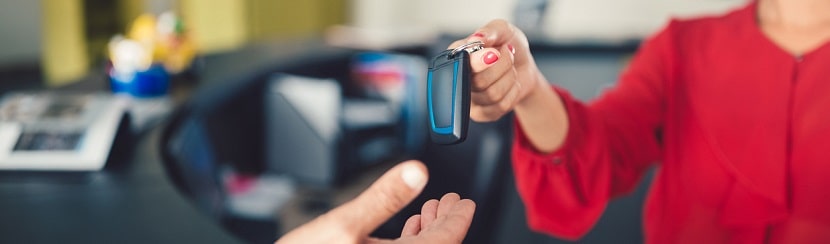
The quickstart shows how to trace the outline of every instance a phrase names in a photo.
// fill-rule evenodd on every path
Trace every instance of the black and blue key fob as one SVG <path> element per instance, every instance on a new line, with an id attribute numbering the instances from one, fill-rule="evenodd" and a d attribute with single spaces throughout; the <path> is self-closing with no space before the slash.
<path id="1" fill-rule="evenodd" d="M 457 48 L 444 51 L 432 59 L 429 66 L 427 80 L 427 101 L 429 115 L 430 137 L 431 141 L 438 144 L 456 144 L 462 142 L 466 139 L 470 116 L 470 100 L 471 94 L 470 87 L 472 71 L 470 63 L 470 54 L 484 47 L 482 42 L 473 42 L 461 46 Z"/>

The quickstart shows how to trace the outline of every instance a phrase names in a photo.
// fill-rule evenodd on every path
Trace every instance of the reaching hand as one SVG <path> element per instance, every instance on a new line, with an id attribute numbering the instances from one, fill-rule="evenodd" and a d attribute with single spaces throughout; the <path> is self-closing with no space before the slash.
<path id="1" fill-rule="evenodd" d="M 286 234 L 275 243 L 357 243 L 374 242 L 427 243 L 460 243 L 466 234 L 473 217 L 475 205 L 470 199 L 460 200 L 459 196 L 453 193 L 445 195 L 440 201 L 432 200 L 425 203 L 422 209 L 422 214 L 413 216 L 407 221 L 403 229 L 401 238 L 394 240 L 386 240 L 368 237 L 370 233 L 413 200 L 422 190 L 428 179 L 426 168 L 423 164 L 417 161 L 407 161 L 396 166 L 388 171 L 356 198 L 332 210 Z"/>
<path id="2" fill-rule="evenodd" d="M 422 207 L 421 214 L 410 217 L 405 224 L 399 239 L 388 242 L 401 243 L 461 243 L 470 225 L 475 209 L 475 203 L 468 199 L 460 199 L 459 195 L 455 193 L 448 193 L 443 196 L 440 201 L 433 199 L 426 202 Z"/>

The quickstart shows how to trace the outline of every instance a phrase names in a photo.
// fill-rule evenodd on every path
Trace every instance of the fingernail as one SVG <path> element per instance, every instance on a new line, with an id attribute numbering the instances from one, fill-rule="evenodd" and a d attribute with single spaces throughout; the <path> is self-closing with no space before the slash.
<path id="1" fill-rule="evenodd" d="M 415 165 L 405 165 L 402 170 L 401 176 L 404 183 L 408 185 L 411 189 L 415 190 L 419 190 L 423 188 L 426 182 L 426 177 L 421 169 Z"/>
<path id="2" fill-rule="evenodd" d="M 488 65 L 495 63 L 499 59 L 498 54 L 497 56 L 495 52 L 490 51 L 483 56 L 483 62 Z"/>
<path id="3" fill-rule="evenodd" d="M 508 49 L 511 53 L 515 54 L 515 49 L 513 45 L 509 44 L 508 45 L 507 47 Z"/>
<path id="4" fill-rule="evenodd" d="M 486 36 L 483 33 L 479 32 L 472 34 L 471 37 L 476 37 L 483 38 Z"/>

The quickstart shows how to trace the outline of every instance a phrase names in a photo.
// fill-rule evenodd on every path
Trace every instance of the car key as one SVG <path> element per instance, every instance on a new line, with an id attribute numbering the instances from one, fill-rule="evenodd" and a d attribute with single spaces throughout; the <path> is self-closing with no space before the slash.
<path id="1" fill-rule="evenodd" d="M 463 142 L 466 138 L 470 117 L 470 100 L 471 94 L 470 87 L 472 72 L 470 61 L 470 53 L 483 49 L 484 43 L 480 41 L 475 41 L 442 52 L 432 60 L 428 69 L 427 84 L 427 99 L 429 114 L 430 138 L 432 142 L 439 144 L 455 144 Z"/>

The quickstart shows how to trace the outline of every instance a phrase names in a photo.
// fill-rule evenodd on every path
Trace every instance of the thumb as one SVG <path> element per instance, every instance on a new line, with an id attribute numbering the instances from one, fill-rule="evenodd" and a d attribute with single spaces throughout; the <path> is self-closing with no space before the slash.
<path id="1" fill-rule="evenodd" d="M 426 167 L 419 161 L 411 160 L 399 164 L 389 170 L 377 180 L 366 190 L 353 200 L 333 210 L 328 214 L 331 219 L 338 221 L 350 232 L 355 234 L 359 237 L 365 237 L 411 202 L 420 193 L 427 182 L 428 178 Z"/>

